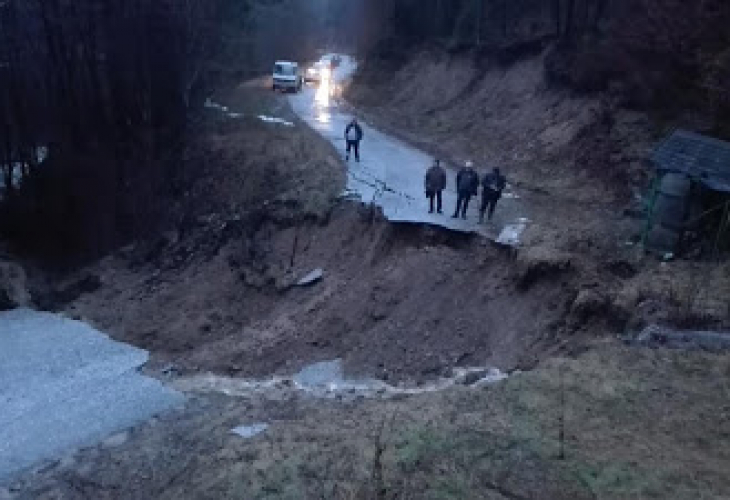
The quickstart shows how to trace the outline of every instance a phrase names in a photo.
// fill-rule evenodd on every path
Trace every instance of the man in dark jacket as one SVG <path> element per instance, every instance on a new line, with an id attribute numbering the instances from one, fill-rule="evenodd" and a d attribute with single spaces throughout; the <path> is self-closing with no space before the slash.
<path id="1" fill-rule="evenodd" d="M 360 162 L 359 149 L 360 142 L 363 137 L 363 130 L 355 118 L 353 118 L 346 128 L 345 133 L 345 138 L 347 146 L 346 149 L 346 160 L 349 161 L 350 153 L 353 148 L 356 161 Z"/>
<path id="2" fill-rule="evenodd" d="M 482 181 L 482 201 L 480 209 L 480 223 L 483 223 L 485 212 L 488 212 L 488 219 L 491 220 L 496 207 L 497 203 L 502 197 L 502 193 L 506 186 L 506 179 L 501 173 L 499 168 L 494 168 L 492 172 L 485 175 Z"/>
<path id="3" fill-rule="evenodd" d="M 458 218 L 460 213 L 462 218 L 466 220 L 466 214 L 471 197 L 478 195 L 479 177 L 475 170 L 471 161 L 467 161 L 464 167 L 458 172 L 456 181 L 457 185 L 457 202 L 456 209 L 452 218 Z"/>
<path id="4" fill-rule="evenodd" d="M 425 191 L 430 203 L 430 208 L 429 213 L 434 213 L 434 198 L 436 199 L 437 211 L 440 215 L 442 212 L 442 192 L 446 186 L 446 172 L 440 165 L 440 160 L 436 159 L 434 165 L 429 168 L 425 177 Z"/>

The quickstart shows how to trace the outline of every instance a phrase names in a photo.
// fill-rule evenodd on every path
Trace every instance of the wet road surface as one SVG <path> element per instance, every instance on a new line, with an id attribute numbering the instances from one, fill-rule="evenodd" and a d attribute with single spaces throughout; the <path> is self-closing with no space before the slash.
<path id="1" fill-rule="evenodd" d="M 116 342 L 85 324 L 56 315 L 23 309 L 0 313 L 0 485 L 11 475 L 44 460 L 55 459 L 72 450 L 95 443 L 118 431 L 128 428 L 182 402 L 183 396 L 136 371 L 149 359 L 146 351 Z"/>
<path id="2" fill-rule="evenodd" d="M 472 198 L 466 220 L 452 218 L 456 203 L 456 168 L 447 166 L 447 188 L 443 194 L 443 214 L 428 214 L 429 203 L 424 190 L 424 180 L 425 172 L 433 162 L 433 157 L 360 121 L 364 134 L 361 146 L 361 163 L 349 158 L 346 194 L 355 196 L 367 203 L 373 203 L 382 208 L 387 219 L 394 222 L 427 223 L 463 232 L 476 232 L 504 244 L 517 245 L 528 222 L 517 195 L 508 188 L 498 206 L 493 221 L 483 224 L 478 224 L 478 212 L 482 195 Z M 342 62 L 335 71 L 331 83 L 325 81 L 318 85 L 305 87 L 302 92 L 290 97 L 293 109 L 306 123 L 335 145 L 344 157 L 345 153 L 344 131 L 351 118 L 343 109 L 336 96 L 338 88 L 351 77 L 357 66 L 354 60 L 346 56 L 341 56 Z M 476 166 L 480 176 L 486 172 Z"/>

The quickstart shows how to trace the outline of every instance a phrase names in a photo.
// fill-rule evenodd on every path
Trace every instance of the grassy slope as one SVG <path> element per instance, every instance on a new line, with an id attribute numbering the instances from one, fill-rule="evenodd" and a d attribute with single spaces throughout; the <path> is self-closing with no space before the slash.
<path id="1" fill-rule="evenodd" d="M 532 372 L 512 375 L 508 380 L 479 389 L 463 388 L 398 401 L 343 404 L 317 402 L 283 393 L 258 401 L 208 399 L 193 403 L 185 414 L 169 416 L 138 428 L 124 444 L 88 450 L 16 485 L 29 498 L 124 498 L 371 499 L 533 499 L 548 500 L 653 498 L 668 499 L 730 498 L 730 409 L 728 405 L 730 357 L 657 350 L 635 350 L 604 344 L 576 359 L 556 359 Z M 227 433 L 233 426 L 258 420 L 273 423 L 267 434 L 245 441 Z M 560 459 L 559 425 L 561 412 L 565 419 L 564 459 Z"/>

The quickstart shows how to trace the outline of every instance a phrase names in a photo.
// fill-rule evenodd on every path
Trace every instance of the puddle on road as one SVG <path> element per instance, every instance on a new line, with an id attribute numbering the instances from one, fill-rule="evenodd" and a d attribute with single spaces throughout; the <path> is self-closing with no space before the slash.
<path id="1" fill-rule="evenodd" d="M 323 124 L 327 124 L 331 123 L 332 119 L 332 117 L 330 113 L 327 112 L 317 113 L 316 120 L 317 122 Z"/>
<path id="2" fill-rule="evenodd" d="M 243 379 L 206 374 L 180 378 L 173 382 L 173 386 L 180 391 L 198 393 L 219 393 L 236 397 L 247 397 L 283 394 L 298 392 L 318 398 L 348 400 L 363 398 L 386 398 L 413 395 L 439 391 L 458 385 L 478 386 L 500 381 L 507 378 L 506 374 L 495 368 L 456 368 L 452 376 L 419 386 L 394 386 L 378 379 L 349 379 L 345 377 L 341 359 L 312 364 L 290 377 L 274 377 L 264 380 Z"/>

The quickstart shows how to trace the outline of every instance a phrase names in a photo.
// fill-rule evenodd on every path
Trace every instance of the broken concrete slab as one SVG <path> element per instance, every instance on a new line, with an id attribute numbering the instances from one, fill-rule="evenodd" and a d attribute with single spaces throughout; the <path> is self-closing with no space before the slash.
<path id="1" fill-rule="evenodd" d="M 529 221 L 525 218 L 521 218 L 515 223 L 506 225 L 498 235 L 495 241 L 500 244 L 508 246 L 516 247 L 521 245 L 521 238 L 527 227 Z"/>
<path id="2" fill-rule="evenodd" d="M 0 481 L 41 461 L 55 458 L 74 449 L 94 444 L 185 401 L 183 396 L 152 379 L 141 375 L 136 370 L 148 360 L 148 352 L 115 341 L 86 324 L 56 315 L 24 309 L 18 309 L 0 314 Z"/>

